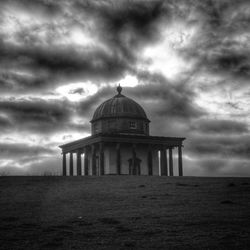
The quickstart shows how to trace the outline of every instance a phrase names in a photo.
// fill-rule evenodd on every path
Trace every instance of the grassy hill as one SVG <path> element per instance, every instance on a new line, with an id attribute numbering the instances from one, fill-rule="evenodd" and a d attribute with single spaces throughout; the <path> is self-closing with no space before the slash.
<path id="1" fill-rule="evenodd" d="M 250 178 L 208 178 L 186 177 L 111 176 L 95 177 L 51 177 L 0 177 L 0 249 L 250 249 Z"/>

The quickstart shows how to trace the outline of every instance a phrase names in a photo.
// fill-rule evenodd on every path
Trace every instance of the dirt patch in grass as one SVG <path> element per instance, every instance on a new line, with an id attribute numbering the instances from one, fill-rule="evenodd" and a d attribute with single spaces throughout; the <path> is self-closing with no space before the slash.
<path id="1" fill-rule="evenodd" d="M 140 185 L 137 187 L 142 188 L 146 187 L 144 186 L 146 185 Z"/>
<path id="2" fill-rule="evenodd" d="M 122 226 L 117 226 L 116 228 L 117 232 L 124 233 L 131 232 L 132 230 L 126 227 Z"/>
<path id="3" fill-rule="evenodd" d="M 115 219 L 110 217 L 111 218 L 100 218 L 99 221 L 104 224 L 113 225 L 121 224 L 119 223 L 121 222 Z"/>
<path id="4" fill-rule="evenodd" d="M 11 223 L 19 221 L 19 218 L 17 217 L 9 216 L 11 217 L 6 217 L 0 218 L 0 221 L 3 223 L 7 223 L 5 222 L 10 223 Z"/>
<path id="5" fill-rule="evenodd" d="M 234 204 L 236 203 L 230 200 L 225 200 L 220 202 L 222 204 L 226 204 L 231 205 L 229 204 Z"/>

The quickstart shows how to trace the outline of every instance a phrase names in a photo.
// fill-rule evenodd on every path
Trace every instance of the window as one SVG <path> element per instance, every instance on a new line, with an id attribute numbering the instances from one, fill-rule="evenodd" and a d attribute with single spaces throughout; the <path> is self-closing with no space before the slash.
<path id="1" fill-rule="evenodd" d="M 129 124 L 130 129 L 136 129 L 136 122 L 130 121 Z"/>

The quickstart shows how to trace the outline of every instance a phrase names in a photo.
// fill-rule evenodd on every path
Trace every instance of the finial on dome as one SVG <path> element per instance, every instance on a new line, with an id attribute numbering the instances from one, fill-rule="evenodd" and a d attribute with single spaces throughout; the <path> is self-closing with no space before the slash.
<path id="1" fill-rule="evenodd" d="M 120 96 L 122 89 L 122 87 L 120 85 L 120 83 L 117 88 L 117 91 Z"/>

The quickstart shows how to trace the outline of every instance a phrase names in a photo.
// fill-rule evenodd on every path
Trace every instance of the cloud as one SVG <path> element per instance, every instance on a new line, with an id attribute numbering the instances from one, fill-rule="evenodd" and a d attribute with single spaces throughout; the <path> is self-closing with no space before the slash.
<path id="1" fill-rule="evenodd" d="M 4 130 L 11 127 L 12 125 L 8 118 L 4 117 L 1 117 L 0 115 L 0 126 L 1 130 Z"/>
<path id="2" fill-rule="evenodd" d="M 80 95 L 83 95 L 85 92 L 83 88 L 77 88 L 72 90 L 68 93 L 72 94 L 76 94 L 76 93 Z"/>
<path id="3" fill-rule="evenodd" d="M 53 154 L 54 152 L 52 149 L 46 148 L 42 146 L 32 146 L 22 143 L 14 143 L 16 144 L 8 143 L 1 143 L 0 146 L 0 150 L 1 158 L 3 158 L 11 156 L 15 158 L 17 158 L 25 156 L 34 156 L 46 154 Z"/>
<path id="4" fill-rule="evenodd" d="M 128 95 L 137 98 L 145 107 L 149 111 L 153 117 L 166 117 L 178 119 L 189 119 L 195 117 L 199 117 L 205 114 L 205 111 L 198 107 L 194 102 L 195 93 L 190 89 L 185 80 L 173 83 L 168 81 L 167 79 L 160 75 L 154 74 L 149 74 L 146 78 L 142 78 L 147 84 L 138 86 L 134 88 L 128 89 Z"/>
<path id="5" fill-rule="evenodd" d="M 160 20 L 161 17 L 166 15 L 166 9 L 164 8 L 163 1 L 149 1 L 145 2 L 137 1 L 107 1 L 109 2 L 100 1 L 86 2 L 79 1 L 74 4 L 74 8 L 78 11 L 83 12 L 89 16 L 95 16 L 99 25 L 103 29 L 100 29 L 100 35 L 105 43 L 106 43 L 116 51 L 122 54 L 122 56 L 128 59 L 134 59 L 133 52 L 142 43 L 153 41 L 158 36 L 157 29 L 157 24 Z"/>
<path id="6" fill-rule="evenodd" d="M 54 158 L 54 154 L 58 152 L 54 149 L 44 145 L 42 146 L 34 144 L 34 145 L 22 143 L 18 143 L 0 143 L 0 158 L 1 156 L 0 165 L 0 175 L 25 175 L 29 174 L 31 167 L 35 164 L 40 163 L 44 161 L 44 159 L 50 158 Z M 43 171 L 41 168 L 41 172 Z"/>
<path id="7" fill-rule="evenodd" d="M 237 51 L 233 52 L 230 50 L 223 50 L 223 48 L 221 48 L 220 52 L 216 54 L 209 55 L 205 58 L 203 60 L 202 64 L 210 71 L 215 73 L 224 74 L 226 75 L 231 74 L 231 77 L 240 78 L 245 78 L 249 79 L 250 75 L 250 64 L 249 62 L 250 58 L 246 55 L 246 51 L 244 50 L 237 49 Z"/>
<path id="8" fill-rule="evenodd" d="M 77 105 L 77 109 L 76 109 L 79 116 L 85 117 L 90 120 L 91 120 L 92 116 L 93 116 L 94 112 L 101 103 L 110 98 L 114 96 L 116 93 L 115 89 L 113 87 L 107 86 L 108 87 L 103 87 L 99 89 L 96 93 L 83 100 Z"/>
<path id="9" fill-rule="evenodd" d="M 37 74 L 28 73 L 20 71 L 13 72 L 10 70 L 6 70 L 8 71 L 0 72 L 0 89 L 2 93 L 16 93 L 21 94 L 34 93 L 38 90 L 41 89 L 45 89 L 50 86 L 54 84 L 56 85 L 54 77 L 45 74 L 35 73 Z"/>
<path id="10" fill-rule="evenodd" d="M 186 175 L 197 176 L 212 176 L 216 177 L 220 176 L 223 177 L 227 176 L 242 177 L 248 176 L 250 174 L 249 167 L 249 160 L 247 159 L 235 159 L 221 158 L 211 157 L 210 155 L 210 157 L 197 160 L 189 162 L 185 165 L 185 173 Z"/>
<path id="11" fill-rule="evenodd" d="M 196 1 L 194 7 L 191 20 L 196 23 L 199 23 L 199 28 L 195 35 L 195 39 L 186 47 L 179 50 L 181 55 L 185 57 L 188 60 L 194 59 L 196 62 L 196 66 L 195 70 L 197 73 L 206 72 L 210 74 L 226 76 L 232 79 L 226 84 L 234 84 L 233 78 L 234 79 L 249 79 L 249 58 L 248 53 L 249 49 L 249 37 L 247 29 L 250 23 L 249 14 L 249 5 L 248 1 L 241 1 L 237 2 L 229 1 Z"/>
<path id="12" fill-rule="evenodd" d="M 20 100 L 16 99 L 8 100 L 4 100 L 0 101 L 0 112 L 3 112 L 4 114 L 11 123 L 13 127 L 10 130 L 14 127 L 19 129 L 21 131 L 30 131 L 38 133 L 47 133 L 59 130 L 66 124 L 70 122 L 70 119 L 72 107 L 65 101 L 60 102 L 58 101 L 47 101 L 40 99 L 30 98 L 32 99 L 22 99 Z"/>
<path id="13" fill-rule="evenodd" d="M 202 119 L 200 120 L 196 120 L 194 124 L 192 124 L 190 130 L 194 130 L 199 132 L 202 133 L 209 134 L 207 133 L 214 134 L 230 134 L 228 135 L 236 134 L 247 133 L 250 131 L 249 130 L 246 123 L 232 120 L 228 120 L 208 119 Z"/>
<path id="14" fill-rule="evenodd" d="M 196 157 L 214 157 L 217 159 L 227 158 L 228 160 L 236 158 L 237 159 L 250 159 L 249 151 L 250 149 L 250 145 L 249 134 L 244 136 L 236 135 L 227 136 L 222 134 L 218 136 L 213 135 L 207 136 L 204 134 L 192 138 L 187 145 L 186 149 L 192 156 L 196 155 Z"/>
<path id="15" fill-rule="evenodd" d="M 27 175 L 30 173 L 27 173 L 27 171 L 21 168 L 13 167 L 9 165 L 8 166 L 2 167 L 0 169 L 0 176 L 6 176 L 15 175 L 19 175 L 24 176 L 22 175 Z"/>
<path id="16" fill-rule="evenodd" d="M 0 64 L 5 65 L 5 67 L 9 66 L 14 63 L 16 69 L 26 69 L 32 72 L 32 74 L 36 73 L 47 76 L 49 80 L 52 77 L 64 78 L 64 81 L 70 78 L 72 80 L 79 79 L 97 79 L 101 77 L 106 80 L 118 77 L 127 67 L 123 60 L 118 58 L 103 51 L 87 51 L 83 52 L 79 51 L 75 48 L 68 47 L 63 46 L 55 48 L 42 47 L 24 48 L 19 48 L 15 46 L 6 46 L 1 48 L 0 57 Z M 38 88 L 41 86 L 36 83 L 44 82 L 37 79 L 36 82 L 32 81 Z M 47 80 L 47 86 L 49 83 Z"/>

